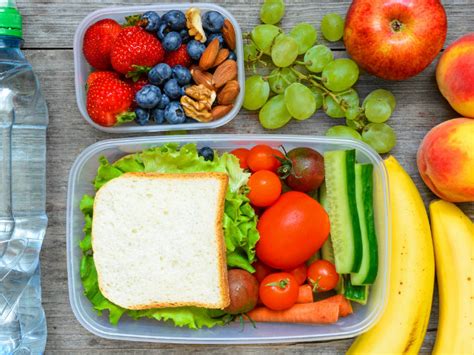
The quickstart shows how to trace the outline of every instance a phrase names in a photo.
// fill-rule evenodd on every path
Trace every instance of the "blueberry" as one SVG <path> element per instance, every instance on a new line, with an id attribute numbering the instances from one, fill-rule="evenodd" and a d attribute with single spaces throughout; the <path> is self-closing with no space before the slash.
<path id="1" fill-rule="evenodd" d="M 168 24 L 166 23 L 161 22 L 158 28 L 157 32 L 157 36 L 160 41 L 164 41 L 163 40 L 165 36 L 169 31 Z"/>
<path id="2" fill-rule="evenodd" d="M 200 42 L 195 40 L 191 40 L 187 45 L 187 51 L 188 55 L 194 60 L 198 62 L 206 48 L 206 45 Z"/>
<path id="3" fill-rule="evenodd" d="M 232 51 L 231 50 L 227 59 L 236 61 L 237 59 L 237 58 L 236 54 Z"/>
<path id="4" fill-rule="evenodd" d="M 151 112 L 151 119 L 153 119 L 154 120 L 156 124 L 163 124 L 165 121 L 165 111 L 162 109 L 158 108 L 154 108 Z"/>
<path id="5" fill-rule="evenodd" d="M 152 11 L 147 11 L 142 15 L 142 19 L 148 20 L 147 21 L 147 23 L 145 27 L 145 30 L 150 32 L 154 31 L 158 31 L 157 30 L 160 24 L 160 17 L 156 12 Z"/>
<path id="6" fill-rule="evenodd" d="M 224 24 L 224 18 L 219 12 L 213 11 L 207 11 L 202 17 L 202 22 L 203 28 L 209 31 L 214 32 L 220 32 Z"/>
<path id="7" fill-rule="evenodd" d="M 176 50 L 181 46 L 182 42 L 181 35 L 177 32 L 170 32 L 165 35 L 165 36 L 162 42 L 163 48 L 167 51 L 172 51 Z"/>
<path id="8" fill-rule="evenodd" d="M 165 94 L 163 94 L 160 102 L 157 106 L 158 109 L 165 109 L 166 107 L 170 102 L 170 101 L 169 97 Z"/>
<path id="9" fill-rule="evenodd" d="M 172 101 L 166 108 L 164 113 L 166 121 L 171 124 L 180 124 L 185 122 L 186 121 L 186 117 L 184 113 L 184 111 L 182 107 L 178 101 Z"/>
<path id="10" fill-rule="evenodd" d="M 165 13 L 162 17 L 162 22 L 166 23 L 172 29 L 170 30 L 179 31 L 183 29 L 186 28 L 186 18 L 183 12 L 182 12 L 178 10 L 172 10 Z"/>
<path id="11" fill-rule="evenodd" d="M 143 125 L 147 124 L 150 118 L 150 114 L 149 111 L 141 108 L 136 108 L 135 111 L 136 116 L 135 120 L 138 124 L 143 126 Z"/>
<path id="12" fill-rule="evenodd" d="M 183 43 L 187 44 L 190 40 L 191 38 L 189 34 L 187 29 L 184 29 L 180 31 L 180 35 L 182 40 L 182 44 Z"/>
<path id="13" fill-rule="evenodd" d="M 136 102 L 139 107 L 147 109 L 152 108 L 158 105 L 161 99 L 161 91 L 159 87 L 152 85 L 145 85 L 136 93 L 135 98 Z"/>
<path id="14" fill-rule="evenodd" d="M 189 86 L 190 88 L 190 85 L 186 85 L 180 88 L 180 95 L 182 96 L 186 95 L 186 90 Z"/>
<path id="15" fill-rule="evenodd" d="M 173 67 L 173 76 L 177 81 L 179 85 L 183 86 L 188 84 L 191 82 L 192 78 L 190 71 L 186 67 L 179 65 L 177 65 Z"/>
<path id="16" fill-rule="evenodd" d="M 224 46 L 224 39 L 222 35 L 223 34 L 217 33 L 211 33 L 207 38 L 206 45 L 209 45 L 211 41 L 215 38 L 218 38 L 218 40 L 221 48 L 222 47 Z"/>
<path id="17" fill-rule="evenodd" d="M 198 155 L 203 157 L 205 161 L 213 161 L 214 159 L 214 150 L 209 147 L 205 146 L 198 150 Z"/>
<path id="18" fill-rule="evenodd" d="M 164 91 L 167 96 L 171 99 L 177 99 L 181 97 L 182 96 L 181 91 L 181 89 L 176 79 L 170 79 L 165 83 L 164 87 Z"/>
<path id="19" fill-rule="evenodd" d="M 171 68 L 168 64 L 164 63 L 159 63 L 161 64 L 158 64 L 154 67 L 148 72 L 148 79 L 152 84 L 157 85 L 161 85 L 169 79 L 170 79 L 173 73 Z"/>

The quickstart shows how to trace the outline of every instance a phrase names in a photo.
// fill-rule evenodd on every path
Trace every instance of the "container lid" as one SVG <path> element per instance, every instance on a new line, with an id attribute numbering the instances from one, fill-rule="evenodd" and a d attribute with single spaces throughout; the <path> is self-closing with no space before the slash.
<path id="1" fill-rule="evenodd" d="M 0 0 L 0 35 L 7 35 L 22 38 L 22 18 L 20 13 L 17 9 L 16 5 L 15 0 Z"/>

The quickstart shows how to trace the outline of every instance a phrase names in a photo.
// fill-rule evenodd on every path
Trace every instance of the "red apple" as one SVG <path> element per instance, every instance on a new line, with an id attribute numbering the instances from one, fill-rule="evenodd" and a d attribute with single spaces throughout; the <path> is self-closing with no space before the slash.
<path id="1" fill-rule="evenodd" d="M 425 69 L 434 59 L 440 51 L 445 41 L 447 30 L 447 20 L 445 11 L 439 0 L 354 0 L 351 5 L 347 14 L 344 33 L 344 43 L 349 54 L 360 66 L 368 72 L 384 79 L 395 80 L 403 80 L 416 75 Z"/>

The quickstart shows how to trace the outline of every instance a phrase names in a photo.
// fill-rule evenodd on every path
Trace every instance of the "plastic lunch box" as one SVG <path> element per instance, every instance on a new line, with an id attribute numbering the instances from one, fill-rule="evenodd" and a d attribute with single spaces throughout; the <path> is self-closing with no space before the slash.
<path id="1" fill-rule="evenodd" d="M 67 213 L 67 248 L 69 296 L 73 312 L 79 321 L 86 329 L 99 336 L 106 338 L 126 340 L 177 343 L 236 344 L 317 341 L 353 337 L 365 331 L 376 322 L 385 306 L 387 297 L 390 238 L 390 228 L 387 177 L 383 163 L 378 154 L 363 143 L 351 140 L 323 137 L 313 137 L 281 135 L 189 135 L 185 136 L 147 137 L 107 140 L 91 145 L 79 155 L 73 165 L 69 175 Z M 165 143 L 166 142 L 195 143 L 199 146 L 209 146 L 220 151 L 226 151 L 241 147 L 249 148 L 258 143 L 262 143 L 277 147 L 282 145 L 288 150 L 300 146 L 310 147 L 321 152 L 331 150 L 356 148 L 359 162 L 366 162 L 374 164 L 374 210 L 379 249 L 379 273 L 375 283 L 371 288 L 367 305 L 363 306 L 354 304 L 354 314 L 341 319 L 336 324 L 321 325 L 258 323 L 256 329 L 246 322 L 244 329 L 237 321 L 225 326 L 209 329 L 193 330 L 175 327 L 170 323 L 165 323 L 147 319 L 135 320 L 124 316 L 116 326 L 111 325 L 106 314 L 99 317 L 84 294 L 79 272 L 80 268 L 81 251 L 78 245 L 83 236 L 82 231 L 84 220 L 78 205 L 84 193 L 93 194 L 94 190 L 91 182 L 96 175 L 99 157 L 104 156 L 113 162 L 122 156 Z"/>
<path id="2" fill-rule="evenodd" d="M 244 93 L 245 77 L 243 57 L 243 47 L 241 30 L 239 25 L 230 12 L 217 5 L 205 3 L 199 3 L 195 4 L 187 3 L 181 4 L 171 3 L 169 4 L 158 4 L 146 6 L 134 6 L 112 7 L 101 9 L 93 12 L 83 19 L 76 30 L 74 40 L 75 91 L 77 104 L 82 115 L 89 124 L 102 131 L 110 133 L 138 133 L 204 129 L 217 128 L 231 121 L 238 113 L 242 105 Z M 161 125 L 150 124 L 143 126 L 138 125 L 134 123 L 130 123 L 118 126 L 108 127 L 101 126 L 92 121 L 87 112 L 86 105 L 86 97 L 85 86 L 87 77 L 91 70 L 91 68 L 85 59 L 82 52 L 83 40 L 84 35 L 88 27 L 99 20 L 106 18 L 111 18 L 116 20 L 121 23 L 126 16 L 152 10 L 157 11 L 160 15 L 170 10 L 180 10 L 185 12 L 189 7 L 198 7 L 204 13 L 211 10 L 217 11 L 230 20 L 234 27 L 236 36 L 236 47 L 235 52 L 237 56 L 238 72 L 238 79 L 240 86 L 240 93 L 236 99 L 232 110 L 225 116 L 217 120 L 206 123 L 188 123 L 173 125 L 169 125 L 165 124 Z"/>

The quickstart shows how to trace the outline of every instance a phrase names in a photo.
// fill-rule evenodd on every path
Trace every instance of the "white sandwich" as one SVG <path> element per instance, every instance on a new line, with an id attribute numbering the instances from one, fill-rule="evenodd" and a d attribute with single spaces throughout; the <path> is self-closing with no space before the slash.
<path id="1" fill-rule="evenodd" d="M 106 183 L 96 194 L 92 230 L 92 244 L 94 260 L 98 275 L 99 287 L 104 296 L 112 302 L 126 309 L 145 309 L 161 307 L 193 306 L 217 309 L 225 308 L 230 304 L 227 276 L 223 222 L 225 197 L 229 177 L 222 173 L 162 174 L 154 173 L 127 173 Z"/>

